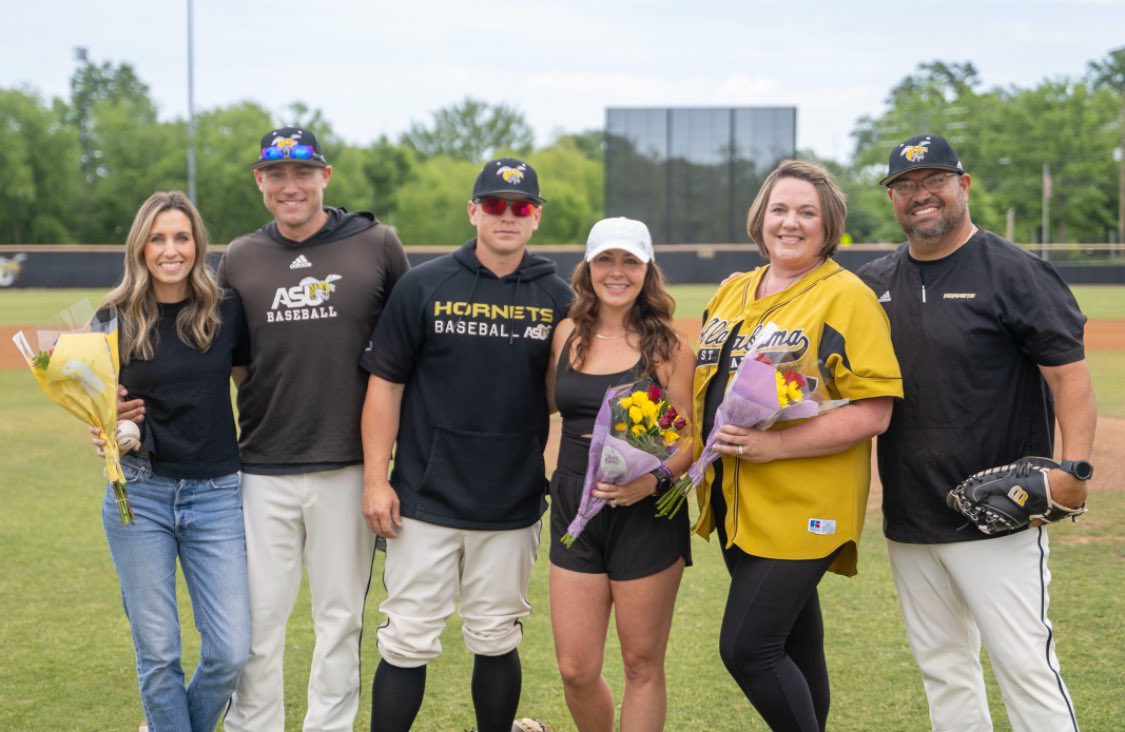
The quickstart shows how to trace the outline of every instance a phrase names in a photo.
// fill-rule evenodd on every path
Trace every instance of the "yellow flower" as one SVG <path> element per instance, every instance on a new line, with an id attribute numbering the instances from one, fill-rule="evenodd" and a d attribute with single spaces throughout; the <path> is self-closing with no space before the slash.
<path id="1" fill-rule="evenodd" d="M 783 407 L 787 406 L 789 402 L 788 391 L 788 385 L 780 372 L 775 371 L 775 377 L 777 388 L 779 406 Z"/>
<path id="2" fill-rule="evenodd" d="M 680 435 L 672 430 L 667 430 L 662 433 L 663 441 L 665 446 L 669 446 L 673 444 L 680 439 Z"/>
<path id="3" fill-rule="evenodd" d="M 633 400 L 631 396 L 626 396 L 619 399 L 618 403 L 620 407 L 627 410 L 633 406 Z"/>
<path id="4" fill-rule="evenodd" d="M 645 434 L 646 430 L 643 426 L 638 424 L 633 426 L 632 429 L 633 434 L 639 436 Z"/>
<path id="5" fill-rule="evenodd" d="M 624 423 L 616 423 L 614 426 L 615 431 L 619 432 L 623 432 L 627 429 L 627 425 Z"/>
<path id="6" fill-rule="evenodd" d="M 658 405 L 650 401 L 646 401 L 644 404 L 640 405 L 642 412 L 647 419 L 654 420 L 658 417 Z"/>
<path id="7" fill-rule="evenodd" d="M 803 398 L 803 394 L 798 384 L 794 381 L 788 383 L 788 391 L 787 395 L 789 400 L 794 403 L 799 403 Z"/>
<path id="8" fill-rule="evenodd" d="M 643 391 L 635 391 L 631 396 L 634 405 L 641 406 L 647 403 L 651 403 L 651 401 L 648 397 L 647 393 Z"/>
<path id="9" fill-rule="evenodd" d="M 644 415 L 641 407 L 635 405 L 630 407 L 628 411 L 630 419 L 634 424 L 638 424 L 643 421 Z"/>

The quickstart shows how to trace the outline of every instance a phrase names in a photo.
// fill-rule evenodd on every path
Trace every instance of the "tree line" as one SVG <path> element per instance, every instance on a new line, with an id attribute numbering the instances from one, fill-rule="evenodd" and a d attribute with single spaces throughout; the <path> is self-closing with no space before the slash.
<path id="1" fill-rule="evenodd" d="M 836 174 L 849 200 L 848 237 L 857 242 L 900 241 L 901 233 L 878 183 L 893 145 L 919 131 L 936 132 L 950 139 L 974 179 L 972 205 L 975 222 L 1022 242 L 1040 241 L 1045 170 L 1050 170 L 1049 242 L 1102 242 L 1118 234 L 1121 166 L 1115 159 L 1125 148 L 1125 50 L 1124 46 L 1089 64 L 1083 77 L 1048 79 L 1031 88 L 984 88 L 972 63 L 925 62 L 891 89 L 880 114 L 860 119 L 852 133 L 855 148 L 848 163 L 818 160 Z M 259 137 L 272 126 L 294 124 L 314 130 L 334 170 L 326 201 L 353 210 L 369 210 L 397 229 L 405 244 L 457 244 L 473 234 L 464 214 L 466 197 L 482 161 L 507 152 L 530 159 L 540 173 L 549 209 L 534 240 L 541 244 L 582 242 L 591 225 L 604 215 L 603 133 L 599 129 L 559 135 L 540 148 L 520 110 L 467 98 L 435 112 L 428 123 L 416 122 L 395 141 L 384 136 L 369 145 L 353 145 L 339 137 L 323 112 L 294 102 L 279 120 L 258 103 L 248 101 L 204 111 L 195 117 L 198 201 L 216 243 L 260 227 L 268 219 L 249 171 Z M 0 124 L 5 141 L 0 150 L 0 243 L 122 243 L 137 205 L 156 189 L 187 188 L 187 121 L 160 121 L 148 87 L 130 64 L 86 61 L 71 77 L 70 98 L 46 100 L 32 88 L 0 89 Z M 817 159 L 804 150 L 797 157 Z"/>

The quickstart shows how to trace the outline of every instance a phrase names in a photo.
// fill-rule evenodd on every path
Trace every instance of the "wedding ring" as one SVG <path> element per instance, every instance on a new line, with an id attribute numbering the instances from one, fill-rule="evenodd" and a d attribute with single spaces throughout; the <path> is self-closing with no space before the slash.
<path id="1" fill-rule="evenodd" d="M 744 449 L 742 445 L 738 445 L 738 454 L 741 458 L 744 452 Z"/>
<path id="2" fill-rule="evenodd" d="M 618 507 L 618 503 L 617 499 L 612 499 L 609 501 L 609 505 L 614 508 Z"/>

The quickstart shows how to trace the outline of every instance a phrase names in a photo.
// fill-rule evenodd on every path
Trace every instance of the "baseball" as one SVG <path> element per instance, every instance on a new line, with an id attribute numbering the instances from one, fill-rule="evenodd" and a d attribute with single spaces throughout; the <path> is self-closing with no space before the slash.
<path id="1" fill-rule="evenodd" d="M 126 453 L 132 450 L 140 444 L 140 430 L 137 424 L 129 420 L 120 420 L 117 424 L 115 432 L 115 439 L 121 453 Z"/>

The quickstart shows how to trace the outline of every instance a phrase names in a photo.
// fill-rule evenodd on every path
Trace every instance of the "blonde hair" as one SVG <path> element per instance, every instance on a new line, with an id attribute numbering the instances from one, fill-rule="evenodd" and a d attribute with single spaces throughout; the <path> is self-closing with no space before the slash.
<path id="1" fill-rule="evenodd" d="M 804 161 L 786 160 L 768 175 L 748 211 L 747 224 L 747 233 L 756 244 L 763 257 L 769 260 L 769 253 L 763 241 L 763 229 L 767 203 L 777 181 L 783 178 L 792 178 L 805 181 L 813 185 L 819 195 L 825 240 L 821 255 L 824 259 L 836 254 L 845 227 L 847 208 L 845 196 L 825 169 L 815 164 Z"/>
<path id="2" fill-rule="evenodd" d="M 201 351 L 209 349 L 221 325 L 218 306 L 222 296 L 217 282 L 206 266 L 209 237 L 199 212 L 187 196 L 179 191 L 155 192 L 138 208 L 125 243 L 124 274 L 121 282 L 105 296 L 100 307 L 115 305 L 118 311 L 119 345 L 122 362 L 127 363 L 133 359 L 152 360 L 159 340 L 156 326 L 159 319 L 159 309 L 151 284 L 151 278 L 145 260 L 145 248 L 156 218 L 159 214 L 172 210 L 182 211 L 190 220 L 195 244 L 195 259 L 188 277 L 188 305 L 177 315 L 176 334 L 180 341 Z"/>

